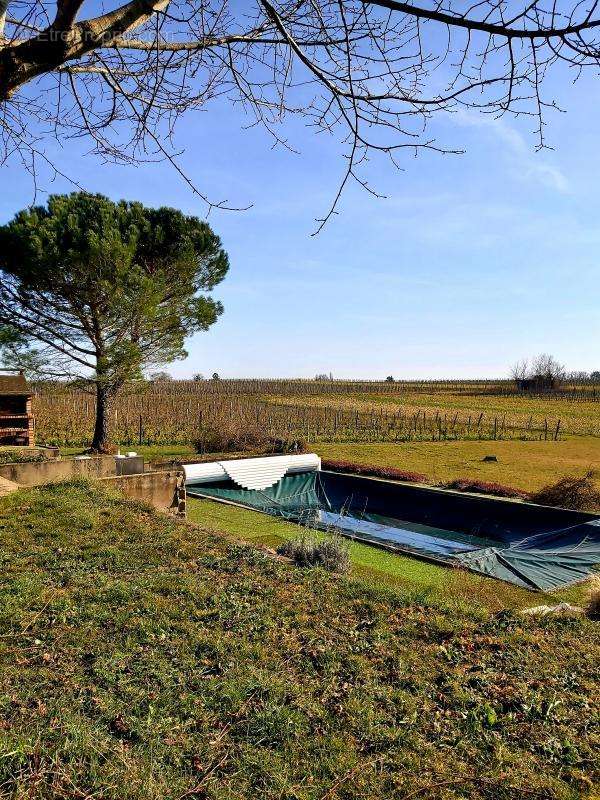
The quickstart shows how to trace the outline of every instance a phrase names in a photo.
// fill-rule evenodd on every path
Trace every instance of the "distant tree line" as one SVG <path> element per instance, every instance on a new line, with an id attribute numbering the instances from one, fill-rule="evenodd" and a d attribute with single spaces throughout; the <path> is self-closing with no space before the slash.
<path id="1" fill-rule="evenodd" d="M 512 366 L 510 375 L 515 384 L 517 389 L 524 391 L 541 392 L 557 391 L 568 385 L 575 386 L 583 384 L 593 384 L 600 383 L 600 369 L 589 372 L 583 371 L 569 371 L 552 355 L 543 353 L 531 359 L 523 359 Z"/>

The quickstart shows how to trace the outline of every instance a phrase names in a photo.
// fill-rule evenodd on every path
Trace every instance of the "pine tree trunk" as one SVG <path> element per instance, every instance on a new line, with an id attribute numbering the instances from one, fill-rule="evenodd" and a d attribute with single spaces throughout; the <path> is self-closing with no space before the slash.
<path id="1" fill-rule="evenodd" d="M 96 417 L 94 435 L 91 449 L 96 452 L 103 453 L 107 453 L 111 451 L 110 433 L 111 412 L 115 393 L 113 387 L 108 386 L 102 382 L 97 382 L 96 386 L 97 390 Z"/>

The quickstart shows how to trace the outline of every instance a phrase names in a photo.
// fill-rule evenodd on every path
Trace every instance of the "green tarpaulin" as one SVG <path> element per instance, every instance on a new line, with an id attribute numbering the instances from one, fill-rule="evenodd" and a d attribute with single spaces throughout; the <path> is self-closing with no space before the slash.
<path id="1" fill-rule="evenodd" d="M 273 486 L 263 490 L 249 490 L 239 487 L 230 480 L 223 481 L 201 485 L 192 484 L 187 486 L 188 494 L 200 493 L 205 496 L 223 499 L 263 511 L 267 513 L 292 519 L 305 512 L 321 508 L 322 503 L 317 490 L 317 472 L 312 471 L 293 475 L 287 475 Z"/>

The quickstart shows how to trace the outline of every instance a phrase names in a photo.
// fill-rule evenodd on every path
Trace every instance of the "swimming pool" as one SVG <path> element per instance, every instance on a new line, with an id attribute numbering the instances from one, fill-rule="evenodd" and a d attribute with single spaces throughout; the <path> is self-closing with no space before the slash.
<path id="1" fill-rule="evenodd" d="M 260 490 L 240 488 L 231 478 L 207 483 L 190 480 L 185 483 L 189 495 L 231 502 L 316 529 L 333 530 L 358 540 L 415 555 L 457 565 L 531 589 L 552 590 L 587 578 L 600 564 L 600 516 L 592 514 L 546 507 L 364 477 L 316 470 L 297 474 L 286 474 L 272 486 Z"/>

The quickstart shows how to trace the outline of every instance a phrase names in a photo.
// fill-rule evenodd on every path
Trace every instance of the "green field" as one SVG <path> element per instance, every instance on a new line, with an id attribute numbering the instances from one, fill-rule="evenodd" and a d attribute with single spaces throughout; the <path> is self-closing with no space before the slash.
<path id="1" fill-rule="evenodd" d="M 424 473 L 432 483 L 466 477 L 495 482 L 530 491 L 557 480 L 564 475 L 581 475 L 600 466 L 600 438 L 579 436 L 557 441 L 543 441 L 525 442 L 516 440 L 487 442 L 463 441 L 368 444 L 317 444 L 314 449 L 324 458 L 339 459 L 379 466 L 386 466 Z M 497 455 L 498 462 L 483 462 L 485 455 Z"/>
<path id="2" fill-rule="evenodd" d="M 467 477 L 496 482 L 526 490 L 535 490 L 568 474 L 581 474 L 600 466 L 600 437 L 571 437 L 557 442 L 524 442 L 516 440 L 490 442 L 464 441 L 392 443 L 367 444 L 353 443 L 316 443 L 309 448 L 325 458 L 346 460 L 369 465 L 395 467 L 424 474 L 432 483 Z M 190 445 L 131 446 L 149 460 L 185 459 L 197 456 Z M 83 447 L 61 449 L 66 456 L 83 453 Z M 498 456 L 498 462 L 483 462 L 483 457 L 492 454 Z M 226 459 L 228 454 L 219 454 Z"/>
<path id="3" fill-rule="evenodd" d="M 522 617 L 506 611 L 491 615 L 480 602 L 458 602 L 452 593 L 415 591 L 415 586 L 375 588 L 359 574 L 340 579 L 318 570 L 302 571 L 194 525 L 172 520 L 82 482 L 22 490 L 0 500 L 0 783 L 3 797 L 33 800 L 72 798 L 108 800 L 410 800 L 523 800 L 591 800 L 598 782 L 597 667 L 600 627 L 588 619 Z M 249 522 L 240 515 L 229 523 L 233 533 L 243 533 Z"/>

